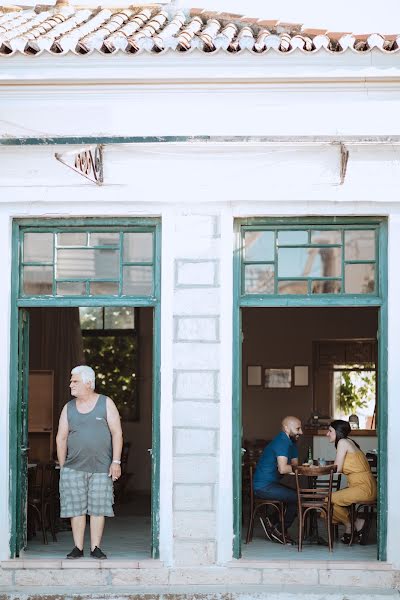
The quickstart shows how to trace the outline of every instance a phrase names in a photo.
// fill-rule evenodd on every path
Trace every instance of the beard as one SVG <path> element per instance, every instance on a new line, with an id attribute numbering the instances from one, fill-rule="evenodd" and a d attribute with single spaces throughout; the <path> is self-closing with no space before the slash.
<path id="1" fill-rule="evenodd" d="M 297 434 L 290 434 L 289 437 L 292 442 L 295 443 L 298 441 L 299 437 L 299 435 Z"/>

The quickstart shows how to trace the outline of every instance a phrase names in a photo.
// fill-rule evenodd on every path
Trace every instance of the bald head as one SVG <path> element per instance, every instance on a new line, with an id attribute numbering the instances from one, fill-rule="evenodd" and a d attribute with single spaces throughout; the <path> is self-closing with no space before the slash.
<path id="1" fill-rule="evenodd" d="M 286 416 L 282 421 L 282 431 L 287 434 L 289 438 L 293 441 L 297 441 L 302 433 L 302 425 L 300 419 L 294 416 Z"/>

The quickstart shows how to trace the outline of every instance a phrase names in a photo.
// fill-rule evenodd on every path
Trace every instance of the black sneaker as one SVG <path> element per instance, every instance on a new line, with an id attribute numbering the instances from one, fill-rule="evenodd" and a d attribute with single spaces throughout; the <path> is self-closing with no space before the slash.
<path id="1" fill-rule="evenodd" d="M 93 558 L 101 560 L 107 559 L 107 556 L 104 554 L 100 548 L 96 546 L 94 550 L 90 552 L 90 556 Z"/>
<path id="2" fill-rule="evenodd" d="M 75 546 L 71 552 L 65 557 L 68 559 L 75 559 L 82 558 L 84 555 L 83 549 L 81 550 L 77 547 Z"/>

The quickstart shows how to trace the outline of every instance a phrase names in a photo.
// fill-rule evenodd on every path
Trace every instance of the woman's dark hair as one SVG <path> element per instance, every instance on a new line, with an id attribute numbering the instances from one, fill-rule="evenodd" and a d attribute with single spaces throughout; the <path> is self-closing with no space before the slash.
<path id="1" fill-rule="evenodd" d="M 339 419 L 331 422 L 330 425 L 336 432 L 335 447 L 336 448 L 340 439 L 347 439 L 351 431 L 350 424 L 346 421 Z M 359 445 L 351 439 L 355 445 L 359 448 Z"/>

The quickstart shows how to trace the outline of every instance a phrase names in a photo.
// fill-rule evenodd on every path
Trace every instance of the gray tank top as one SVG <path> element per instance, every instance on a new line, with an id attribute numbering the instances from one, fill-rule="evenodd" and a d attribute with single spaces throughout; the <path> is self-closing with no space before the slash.
<path id="1" fill-rule="evenodd" d="M 107 421 L 106 398 L 104 395 L 100 395 L 94 407 L 90 412 L 85 414 L 81 413 L 77 410 L 75 398 L 68 402 L 67 407 L 67 413 L 69 433 L 67 443 L 67 456 L 64 466 L 75 470 L 93 473 L 104 473 L 108 472 L 112 459 L 112 439 L 110 430 Z"/>

